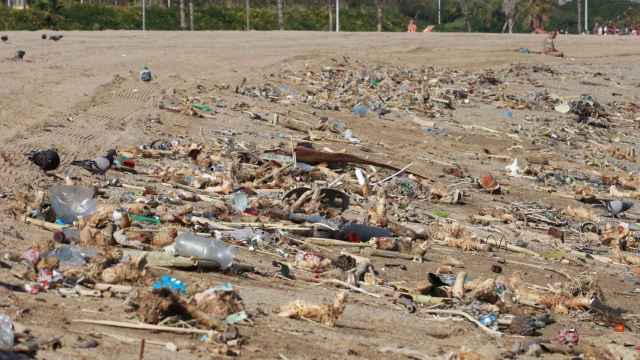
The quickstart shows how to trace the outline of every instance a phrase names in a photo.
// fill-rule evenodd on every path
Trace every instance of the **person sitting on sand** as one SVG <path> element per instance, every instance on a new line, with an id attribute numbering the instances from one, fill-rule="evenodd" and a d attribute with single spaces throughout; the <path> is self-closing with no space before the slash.
<path id="1" fill-rule="evenodd" d="M 555 44 L 555 39 L 558 35 L 558 31 L 556 29 L 554 32 L 553 30 L 545 40 L 543 46 L 543 54 L 553 56 L 560 57 L 564 57 L 563 53 L 556 49 Z"/>
<path id="2" fill-rule="evenodd" d="M 414 33 L 417 31 L 417 26 L 414 19 L 410 19 L 410 21 L 408 25 L 407 32 Z"/>

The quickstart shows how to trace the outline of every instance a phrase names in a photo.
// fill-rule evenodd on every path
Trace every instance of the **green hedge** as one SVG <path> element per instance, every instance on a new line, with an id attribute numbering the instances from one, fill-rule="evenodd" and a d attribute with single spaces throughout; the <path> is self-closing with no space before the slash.
<path id="1" fill-rule="evenodd" d="M 119 6 L 66 4 L 51 11 L 50 0 L 35 0 L 36 4 L 29 10 L 15 10 L 0 6 L 0 30 L 35 30 L 47 28 L 67 30 L 141 29 L 141 9 L 137 6 Z M 245 26 L 245 13 L 242 7 L 231 8 L 216 6 L 196 7 L 194 17 L 196 30 L 243 30 Z M 292 5 L 285 8 L 285 30 L 308 30 L 323 31 L 329 28 L 328 8 L 324 6 L 312 6 Z M 595 21 L 616 20 L 616 16 L 619 23 L 635 24 L 640 22 L 640 4 L 619 0 L 612 3 L 608 0 L 590 0 L 590 27 Z M 401 11 L 389 9 L 385 10 L 383 27 L 384 31 L 405 31 L 409 13 L 418 16 L 419 30 L 435 22 L 432 6 L 416 6 Z M 376 9 L 372 6 L 360 6 L 341 9 L 341 31 L 376 31 L 377 27 Z M 504 17 L 499 10 L 501 1 L 496 0 L 486 1 L 484 7 L 474 9 L 474 16 L 471 21 L 473 31 L 490 32 L 499 32 L 504 24 Z M 147 30 L 179 30 L 179 16 L 177 7 L 168 8 L 152 6 L 147 9 Z M 256 30 L 276 30 L 278 26 L 276 10 L 274 4 L 255 1 L 251 13 L 251 27 Z M 547 28 L 568 29 L 575 32 L 576 22 L 575 1 L 554 9 Z M 444 23 L 437 27 L 437 31 L 465 31 L 464 22 L 458 9 L 453 1 L 447 1 L 443 14 Z M 525 15 L 518 22 L 516 29 L 523 32 L 530 31 Z M 400 0 L 404 3 L 410 3 L 410 0 Z"/>
<path id="2" fill-rule="evenodd" d="M 140 7 L 119 7 L 103 5 L 81 5 L 77 4 L 61 7 L 54 16 L 49 11 L 37 9 L 15 10 L 0 7 L 0 29 L 9 30 L 36 30 L 46 28 L 66 30 L 140 29 L 142 24 Z M 195 8 L 194 23 L 197 30 L 243 30 L 245 26 L 245 17 L 244 8 L 211 7 Z M 289 7 L 285 9 L 285 29 L 290 30 L 314 30 L 319 31 L 328 30 L 329 25 L 328 8 Z M 341 29 L 345 31 L 375 31 L 377 27 L 376 9 L 372 7 L 341 10 Z M 147 30 L 179 30 L 178 7 L 168 8 L 154 6 L 147 9 Z M 261 7 L 251 9 L 251 27 L 255 30 L 276 30 L 278 26 L 275 7 Z M 385 31 L 404 31 L 408 19 L 399 13 L 390 11 L 385 13 L 383 27 Z"/>

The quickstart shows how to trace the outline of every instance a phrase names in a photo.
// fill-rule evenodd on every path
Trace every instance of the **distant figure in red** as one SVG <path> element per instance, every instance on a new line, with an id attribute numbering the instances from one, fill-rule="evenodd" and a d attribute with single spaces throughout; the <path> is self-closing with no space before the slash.
<path id="1" fill-rule="evenodd" d="M 411 19 L 409 23 L 407 28 L 407 32 L 414 33 L 417 31 L 417 27 L 416 23 L 414 19 Z"/>

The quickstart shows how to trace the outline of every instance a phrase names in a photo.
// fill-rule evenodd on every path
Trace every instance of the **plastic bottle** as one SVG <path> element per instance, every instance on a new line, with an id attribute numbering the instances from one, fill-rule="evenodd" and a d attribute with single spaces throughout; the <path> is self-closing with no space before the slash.
<path id="1" fill-rule="evenodd" d="M 249 205 L 249 201 L 248 197 L 246 193 L 242 191 L 237 191 L 232 195 L 231 204 L 234 210 L 239 213 L 243 213 L 248 207 Z"/>
<path id="2" fill-rule="evenodd" d="M 46 256 L 53 256 L 59 259 L 60 263 L 65 265 L 72 266 L 81 266 L 86 264 L 87 260 L 97 255 L 96 250 L 92 249 L 85 249 L 78 247 L 70 245 L 63 245 L 49 252 Z"/>
<path id="3" fill-rule="evenodd" d="M 365 117 L 367 114 L 369 110 L 368 107 L 362 104 L 358 104 L 353 107 L 352 112 L 355 115 L 361 117 Z"/>
<path id="4" fill-rule="evenodd" d="M 61 219 L 66 224 L 71 224 L 80 217 L 85 217 L 95 213 L 97 205 L 94 197 L 94 189 L 83 187 L 60 185 L 55 185 L 50 190 L 52 207 L 57 218 Z"/>
<path id="5" fill-rule="evenodd" d="M 68 244 L 72 244 L 80 242 L 80 231 L 77 229 L 66 227 L 60 231 L 56 231 L 53 235 L 53 240 L 58 243 Z"/>
<path id="6" fill-rule="evenodd" d="M 11 319 L 9 316 L 0 313 L 0 350 L 12 350 L 14 343 L 14 339 L 13 324 Z"/>
<path id="7" fill-rule="evenodd" d="M 181 234 L 176 238 L 175 245 L 175 249 L 176 255 L 195 258 L 208 261 L 216 262 L 223 269 L 225 269 L 232 265 L 234 254 L 233 248 L 229 246 L 222 241 L 203 237 L 195 235 L 192 233 L 186 232 Z"/>

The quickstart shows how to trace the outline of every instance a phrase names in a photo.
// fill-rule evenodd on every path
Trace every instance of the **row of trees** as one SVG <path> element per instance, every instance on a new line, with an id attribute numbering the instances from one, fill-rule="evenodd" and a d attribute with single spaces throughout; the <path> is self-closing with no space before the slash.
<path id="1" fill-rule="evenodd" d="M 340 0 L 342 29 L 352 31 L 404 31 L 409 18 L 415 19 L 421 27 L 431 24 L 439 31 L 527 32 L 539 28 L 557 28 L 579 32 L 583 30 L 584 0 L 573 0 L 561 5 L 558 0 Z M 277 0 L 143 0 L 152 14 L 146 18 L 150 29 L 253 29 L 329 30 L 335 28 L 335 0 L 297 0 L 293 1 Z M 78 23 L 85 30 L 88 22 L 94 28 L 134 28 L 141 19 L 141 0 L 2 0 L 3 5 L 6 1 L 26 1 L 29 8 L 22 13 L 10 12 L 5 15 L 0 14 L 0 25 L 9 28 L 19 25 L 17 19 L 28 17 L 36 24 L 44 16 L 47 25 L 71 27 Z M 627 0 L 589 0 L 590 23 L 613 21 L 626 24 L 633 24 L 640 19 L 640 4 Z"/>

